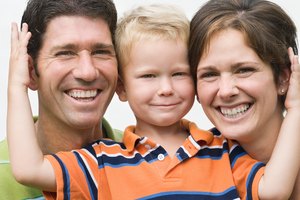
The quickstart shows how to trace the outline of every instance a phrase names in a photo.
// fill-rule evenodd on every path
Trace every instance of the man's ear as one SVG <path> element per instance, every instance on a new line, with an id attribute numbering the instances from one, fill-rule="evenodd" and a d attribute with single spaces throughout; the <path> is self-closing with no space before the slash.
<path id="1" fill-rule="evenodd" d="M 279 95 L 283 95 L 287 92 L 289 85 L 289 81 L 291 73 L 290 69 L 287 69 L 287 68 L 283 70 L 279 76 L 278 89 L 277 87 L 278 93 Z"/>
<path id="2" fill-rule="evenodd" d="M 120 101 L 125 102 L 127 101 L 127 97 L 125 88 L 123 79 L 119 76 L 118 79 L 117 85 L 116 92 L 118 96 Z"/>
<path id="3" fill-rule="evenodd" d="M 29 56 L 28 63 L 29 73 L 30 79 L 29 88 L 32 90 L 36 91 L 38 88 L 38 76 L 36 71 L 34 67 L 34 63 L 32 58 L 33 57 Z"/>

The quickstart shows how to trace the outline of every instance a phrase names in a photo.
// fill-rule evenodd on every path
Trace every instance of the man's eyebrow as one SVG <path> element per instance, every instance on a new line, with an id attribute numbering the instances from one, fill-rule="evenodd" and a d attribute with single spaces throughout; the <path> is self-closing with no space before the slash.
<path id="1" fill-rule="evenodd" d="M 95 44 L 91 46 L 93 47 L 91 48 L 96 49 L 112 49 L 113 50 L 114 49 L 114 45 L 112 44 L 98 43 Z"/>
<path id="2" fill-rule="evenodd" d="M 73 44 L 69 43 L 71 44 L 66 44 L 58 45 L 53 47 L 50 52 L 55 52 L 61 50 L 76 50 L 80 49 L 80 46 L 75 44 Z M 113 44 L 97 43 L 92 45 L 91 45 L 90 49 L 108 49 L 114 51 L 114 46 Z"/>
<path id="3" fill-rule="evenodd" d="M 67 50 L 80 48 L 76 45 L 72 44 L 64 44 L 62 45 L 57 45 L 52 48 L 51 48 L 50 52 L 55 52 L 59 50 Z"/>

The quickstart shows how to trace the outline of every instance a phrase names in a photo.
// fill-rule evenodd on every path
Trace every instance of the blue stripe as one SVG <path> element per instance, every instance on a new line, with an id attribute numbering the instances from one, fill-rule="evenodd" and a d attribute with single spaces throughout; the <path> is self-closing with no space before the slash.
<path id="1" fill-rule="evenodd" d="M 253 181 L 257 172 L 260 168 L 264 167 L 266 165 L 263 163 L 259 162 L 255 164 L 251 170 L 251 171 L 247 179 L 246 185 L 247 189 L 247 194 L 246 198 L 247 200 L 251 200 L 253 199 L 252 194 L 252 189 Z"/>
<path id="2" fill-rule="evenodd" d="M 189 156 L 184 150 L 181 146 L 177 151 L 177 157 L 179 160 L 180 161 L 184 160 L 189 158 Z"/>
<path id="3" fill-rule="evenodd" d="M 206 147 L 202 149 L 200 149 L 196 155 L 196 157 L 203 158 L 208 158 L 214 160 L 218 160 L 222 159 L 223 155 L 228 153 L 229 151 L 228 143 L 226 142 L 224 142 L 222 146 L 223 147 L 218 148 L 214 148 Z"/>
<path id="4" fill-rule="evenodd" d="M 64 198 L 62 199 L 66 200 L 70 200 L 70 177 L 68 171 L 66 167 L 59 157 L 57 155 L 53 154 L 52 155 L 58 162 L 59 163 L 62 170 L 63 177 L 64 189 L 63 187 Z"/>
<path id="5" fill-rule="evenodd" d="M 210 130 L 213 134 L 215 136 L 221 136 L 221 132 L 219 130 L 214 127 L 215 128 L 210 129 Z"/>
<path id="6" fill-rule="evenodd" d="M 240 146 L 236 146 L 231 152 L 229 156 L 231 165 L 231 168 L 233 168 L 237 160 L 243 156 L 247 154 L 245 150 Z"/>
<path id="7" fill-rule="evenodd" d="M 151 152 L 145 156 L 144 157 L 139 153 L 135 154 L 134 157 L 130 158 L 122 156 L 124 155 L 113 156 L 102 154 L 101 156 L 97 157 L 98 162 L 98 166 L 100 169 L 106 166 L 111 166 L 109 167 L 117 168 L 125 166 L 136 166 L 143 162 L 152 163 L 156 161 L 157 161 L 157 156 L 160 154 L 164 154 L 166 157 L 167 155 L 166 151 L 162 148 L 157 148 L 157 149 Z"/>
<path id="8" fill-rule="evenodd" d="M 98 190 L 90 174 L 90 173 L 86 167 L 85 164 L 79 154 L 79 153 L 74 151 L 73 153 L 74 153 L 77 159 L 79 165 L 81 169 L 84 174 L 86 179 L 86 183 L 87 183 L 89 189 L 90 195 L 92 198 L 92 200 L 97 200 L 98 198 Z"/>
<path id="9" fill-rule="evenodd" d="M 204 158 L 208 158 L 214 160 L 218 160 L 222 159 L 223 155 L 228 153 L 228 151 L 226 149 L 220 148 L 213 149 L 207 148 L 203 149 L 201 149 L 196 155 L 196 157 L 203 159 Z"/>
<path id="10" fill-rule="evenodd" d="M 206 192 L 199 192 L 179 191 L 174 191 L 166 192 L 155 194 L 145 197 L 139 198 L 139 200 L 147 200 L 151 199 L 162 200 L 183 200 L 181 199 L 188 200 L 195 200 L 193 199 L 202 200 L 219 200 L 232 199 L 239 198 L 237 191 L 235 187 L 231 187 L 223 192 L 218 193 Z"/>

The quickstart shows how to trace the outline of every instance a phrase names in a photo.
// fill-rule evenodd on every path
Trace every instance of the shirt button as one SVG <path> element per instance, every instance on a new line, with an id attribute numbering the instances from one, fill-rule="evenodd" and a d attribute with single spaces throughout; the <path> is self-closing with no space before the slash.
<path id="1" fill-rule="evenodd" d="M 157 159 L 161 161 L 164 160 L 165 156 L 163 154 L 159 154 L 157 158 L 159 158 Z"/>

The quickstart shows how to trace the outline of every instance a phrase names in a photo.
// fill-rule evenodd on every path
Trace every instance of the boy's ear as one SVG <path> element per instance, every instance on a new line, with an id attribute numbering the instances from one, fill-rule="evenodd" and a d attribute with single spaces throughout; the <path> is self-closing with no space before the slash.
<path id="1" fill-rule="evenodd" d="M 30 80 L 29 88 L 32 90 L 34 90 L 34 91 L 38 89 L 38 77 L 35 69 L 34 66 L 33 60 L 31 56 L 29 56 L 28 63 L 29 72 Z"/>
<path id="2" fill-rule="evenodd" d="M 291 73 L 290 69 L 284 69 L 279 76 L 279 81 L 277 91 L 278 89 L 278 93 L 279 95 L 283 95 L 287 92 L 289 85 L 289 81 Z"/>
<path id="3" fill-rule="evenodd" d="M 116 92 L 120 100 L 120 101 L 124 102 L 127 101 L 127 97 L 125 88 L 124 83 L 121 77 L 119 75 L 117 85 Z"/>

